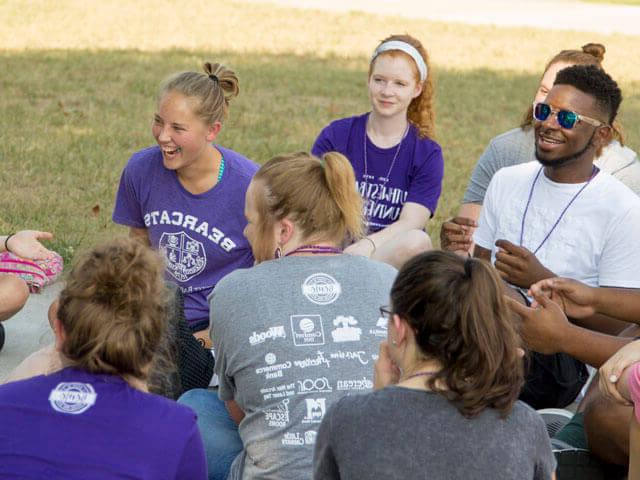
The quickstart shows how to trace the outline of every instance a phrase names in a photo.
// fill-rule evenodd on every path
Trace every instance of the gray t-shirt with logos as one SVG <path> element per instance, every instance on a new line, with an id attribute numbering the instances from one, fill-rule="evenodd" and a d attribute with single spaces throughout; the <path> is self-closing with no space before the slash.
<path id="1" fill-rule="evenodd" d="M 250 269 L 235 271 L 221 281 L 210 296 L 211 314 L 211 333 L 216 353 L 216 371 L 220 381 L 219 395 L 222 400 L 234 399 L 246 415 L 238 428 L 244 447 L 243 455 L 236 461 L 230 478 L 239 478 L 238 463 L 243 462 L 244 478 L 284 478 L 309 479 L 312 475 L 312 459 L 317 429 L 328 407 L 342 396 L 372 390 L 373 362 L 377 356 L 380 341 L 386 338 L 387 323 L 379 314 L 379 306 L 388 303 L 390 289 L 397 272 L 390 266 L 361 257 L 346 255 L 289 257 L 262 263 Z"/>
<path id="2" fill-rule="evenodd" d="M 518 400 L 506 419 L 501 419 L 496 409 L 486 409 L 471 420 L 461 415 L 455 406 L 440 394 L 393 386 L 372 393 L 340 399 L 327 413 L 318 432 L 314 462 L 314 479 L 319 480 L 384 480 L 424 479 L 435 480 L 464 479 L 494 479 L 549 480 L 557 466 L 543 420 L 533 409 Z"/>

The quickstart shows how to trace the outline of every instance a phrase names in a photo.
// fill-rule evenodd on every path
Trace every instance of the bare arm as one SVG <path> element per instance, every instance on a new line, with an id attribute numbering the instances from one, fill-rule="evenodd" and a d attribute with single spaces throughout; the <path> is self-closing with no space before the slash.
<path id="1" fill-rule="evenodd" d="M 419 204 L 411 202 L 406 202 L 402 209 L 398 220 L 379 231 L 368 236 L 377 244 L 382 244 L 401 233 L 411 230 L 424 230 L 429 220 L 431 213 L 427 208 Z"/>
<path id="2" fill-rule="evenodd" d="M 130 227 L 129 231 L 129 235 L 131 238 L 135 238 L 140 240 L 147 245 L 151 245 L 148 234 L 148 230 L 146 228 L 142 228 Z"/>
<path id="3" fill-rule="evenodd" d="M 349 246 L 344 252 L 358 255 L 371 256 L 374 252 L 374 244 L 376 249 L 388 242 L 395 237 L 411 230 L 424 230 L 431 214 L 428 208 L 413 202 L 406 202 L 403 207 L 398 220 L 379 231 L 369 235 L 365 238 Z"/>
<path id="4" fill-rule="evenodd" d="M 231 417 L 237 425 L 239 424 L 245 416 L 245 412 L 239 407 L 235 400 L 229 400 L 225 401 L 225 405 Z"/>
<path id="5" fill-rule="evenodd" d="M 20 257 L 30 259 L 43 259 L 51 257 L 53 253 L 41 244 L 39 240 L 51 240 L 54 236 L 49 232 L 38 231 L 32 230 L 23 230 L 10 235 L 0 236 L 0 252 L 8 251 Z"/>
<path id="6" fill-rule="evenodd" d="M 471 219 L 477 222 L 480 216 L 482 209 L 482 204 L 472 203 L 465 203 L 460 206 L 460 208 L 458 213 L 458 217 L 462 217 Z"/>
<path id="7" fill-rule="evenodd" d="M 571 329 L 563 336 L 564 341 L 558 350 L 594 367 L 599 367 L 621 348 L 632 341 L 632 338 L 621 337 L 604 334 L 574 325 L 571 325 Z"/>
<path id="8" fill-rule="evenodd" d="M 640 290 L 636 289 L 630 289 L 602 287 L 595 289 L 595 309 L 600 313 L 611 316 L 624 321 L 636 323 L 640 323 Z"/>
<path id="9" fill-rule="evenodd" d="M 560 306 L 544 295 L 534 296 L 537 305 L 534 309 L 509 299 L 508 303 L 512 310 L 522 318 L 521 333 L 529 348 L 542 354 L 565 353 L 585 363 L 598 367 L 621 348 L 634 339 L 608 335 L 592 331 L 570 323 Z"/>

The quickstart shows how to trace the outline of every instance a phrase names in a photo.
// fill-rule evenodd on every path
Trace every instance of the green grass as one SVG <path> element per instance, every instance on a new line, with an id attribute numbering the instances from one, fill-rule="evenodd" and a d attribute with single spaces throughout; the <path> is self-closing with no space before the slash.
<path id="1" fill-rule="evenodd" d="M 101 2 L 90 9 L 81 1 L 35 1 L 22 8 L 24 2 L 0 1 L 0 82 L 0 186 L 0 233 L 28 227 L 54 231 L 52 246 L 69 260 L 77 250 L 123 229 L 112 224 L 110 218 L 120 173 L 131 153 L 153 143 L 150 127 L 158 84 L 167 74 L 186 69 L 198 69 L 204 60 L 221 61 L 239 72 L 242 93 L 233 104 L 219 141 L 261 163 L 276 154 L 309 148 L 322 127 L 335 118 L 368 110 L 365 86 L 369 52 L 378 39 L 393 31 L 410 31 L 422 38 L 431 53 L 436 84 L 437 138 L 445 154 L 445 185 L 437 212 L 428 229 L 435 240 L 442 221 L 457 210 L 472 167 L 491 137 L 517 125 L 534 92 L 542 64 L 559 48 L 576 47 L 588 41 L 602 41 L 608 46 L 607 63 L 626 93 L 621 114 L 632 147 L 640 147 L 640 65 L 628 59 L 638 56 L 637 38 L 620 36 L 597 38 L 593 34 L 549 32 L 527 29 L 503 29 L 406 20 L 359 14 L 338 15 L 228 2 L 222 3 L 188 0 L 178 13 L 171 2 L 139 2 L 148 14 L 146 20 L 126 2 Z"/>

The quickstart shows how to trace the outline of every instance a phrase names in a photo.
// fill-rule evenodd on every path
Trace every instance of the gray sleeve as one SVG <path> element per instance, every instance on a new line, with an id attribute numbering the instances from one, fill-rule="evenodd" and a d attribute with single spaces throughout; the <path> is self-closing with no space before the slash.
<path id="1" fill-rule="evenodd" d="M 215 357 L 214 372 L 218 377 L 219 386 L 218 391 L 219 398 L 224 401 L 233 400 L 235 393 L 235 383 L 233 378 L 228 375 L 228 370 L 225 343 L 225 328 L 218 328 L 222 322 L 221 317 L 225 309 L 220 307 L 220 298 L 224 298 L 224 295 L 219 295 L 219 291 L 222 286 L 220 282 L 214 289 L 208 298 L 210 309 L 210 335 L 212 340 Z"/>
<path id="2" fill-rule="evenodd" d="M 319 428 L 316 440 L 313 463 L 313 480 L 327 480 L 340 479 L 340 475 L 336 459 L 333 450 L 331 442 L 332 438 L 332 427 L 334 414 L 340 402 L 340 400 L 327 411 Z"/>
<path id="3" fill-rule="evenodd" d="M 494 174 L 502 167 L 504 162 L 499 151 L 496 147 L 495 142 L 493 138 L 479 159 L 475 166 L 463 198 L 463 203 L 473 203 L 482 204 L 489 184 Z"/>
<path id="4" fill-rule="evenodd" d="M 552 451 L 550 440 L 543 420 L 536 414 L 535 456 L 536 455 L 535 461 L 534 480 L 551 480 L 558 464 Z"/>

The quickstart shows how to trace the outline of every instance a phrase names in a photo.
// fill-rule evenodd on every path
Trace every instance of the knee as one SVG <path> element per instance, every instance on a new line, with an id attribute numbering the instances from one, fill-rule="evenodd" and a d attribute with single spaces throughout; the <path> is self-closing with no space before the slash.
<path id="1" fill-rule="evenodd" d="M 177 402 L 188 406 L 197 411 L 203 408 L 207 408 L 207 405 L 211 403 L 211 396 L 217 396 L 215 392 L 211 392 L 205 389 L 192 389 L 184 393 L 178 398 Z"/>
<path id="2" fill-rule="evenodd" d="M 632 407 L 622 405 L 598 395 L 586 404 L 584 410 L 584 426 L 589 448 L 594 454 L 607 462 L 622 465 L 627 465 L 629 457 L 629 428 L 633 412 Z"/>
<path id="3" fill-rule="evenodd" d="M 22 309 L 29 297 L 29 289 L 25 281 L 17 277 L 10 275 L 4 275 L 0 277 L 0 321 L 8 319 Z"/>

